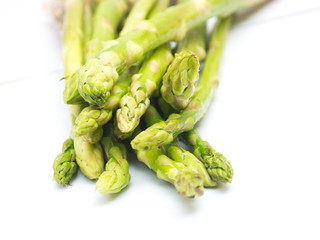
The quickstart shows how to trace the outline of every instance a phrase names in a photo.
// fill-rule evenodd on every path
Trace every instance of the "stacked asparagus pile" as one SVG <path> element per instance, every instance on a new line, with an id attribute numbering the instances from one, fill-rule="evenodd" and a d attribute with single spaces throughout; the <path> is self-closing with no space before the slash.
<path id="1" fill-rule="evenodd" d="M 65 88 L 63 96 L 65 103 L 69 105 L 73 127 L 70 136 L 63 145 L 62 152 L 56 158 L 53 165 L 55 182 L 67 186 L 79 167 L 82 173 L 90 179 L 96 179 L 96 190 L 103 194 L 117 193 L 129 184 L 130 178 L 127 151 L 133 151 L 139 160 L 155 172 L 158 178 L 170 182 L 180 194 L 186 197 L 202 196 L 204 188 L 216 186 L 217 182 L 230 183 L 233 176 L 233 168 L 223 155 L 215 151 L 208 142 L 204 141 L 194 128 L 196 123 L 205 115 L 218 84 L 218 72 L 224 46 L 234 12 L 260 4 L 264 0 L 179 0 L 172 4 L 169 0 L 65 0 L 63 12 L 63 57 L 65 69 Z M 216 17 L 217 21 L 208 41 L 206 30 L 207 19 Z M 183 148 L 180 141 L 187 143 L 188 149 Z M 200 62 L 205 63 L 200 75 Z"/>

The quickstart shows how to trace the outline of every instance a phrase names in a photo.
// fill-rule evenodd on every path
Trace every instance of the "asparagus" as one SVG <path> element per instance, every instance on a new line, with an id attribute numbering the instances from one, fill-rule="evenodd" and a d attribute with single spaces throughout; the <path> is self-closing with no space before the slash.
<path id="1" fill-rule="evenodd" d="M 95 131 L 94 131 L 84 135 L 82 135 L 82 137 L 84 141 L 89 143 L 92 144 L 98 143 L 101 139 L 103 135 L 103 131 L 102 127 L 97 128 Z"/>
<path id="2" fill-rule="evenodd" d="M 220 182 L 227 183 L 231 183 L 234 172 L 232 166 L 223 155 L 212 148 L 208 142 L 202 140 L 200 136 L 196 130 L 191 130 L 182 134 L 183 139 L 190 145 L 192 146 L 194 155 L 203 162 L 206 168 L 212 179 Z"/>
<path id="3" fill-rule="evenodd" d="M 149 106 L 150 102 L 149 98 L 160 82 L 162 77 L 166 70 L 172 59 L 171 49 L 169 44 L 165 44 L 158 48 L 154 52 L 144 63 L 142 67 L 138 73 L 132 77 L 132 81 L 130 89 L 128 93 L 121 99 L 120 103 L 121 109 L 117 109 L 117 119 L 118 127 L 122 133 L 127 133 L 131 132 L 138 126 L 141 117 Z"/>
<path id="4" fill-rule="evenodd" d="M 196 55 L 191 52 L 184 50 L 184 51 L 177 53 L 172 63 L 169 67 L 163 78 L 163 83 L 161 89 L 161 94 L 165 101 L 169 103 L 174 109 L 178 110 L 185 109 L 194 93 L 197 81 L 199 77 L 199 72 L 200 66 L 199 59 Z"/>
<path id="5" fill-rule="evenodd" d="M 74 133 L 79 136 L 88 134 L 94 131 L 105 124 L 111 119 L 112 115 L 112 111 L 117 108 L 119 104 L 122 97 L 127 93 L 131 83 L 131 78 L 132 74 L 137 70 L 135 69 L 130 69 L 120 77 L 121 78 L 115 85 L 111 91 L 111 94 L 107 101 L 105 108 L 101 109 L 94 105 L 88 107 L 82 110 L 81 114 L 77 118 L 74 125 L 73 130 Z"/>
<path id="6" fill-rule="evenodd" d="M 196 157 L 202 161 L 207 171 L 213 180 L 221 182 L 227 183 L 232 181 L 233 173 L 233 169 L 231 165 L 223 155 L 211 147 L 209 143 L 203 140 L 195 129 L 189 131 L 181 134 L 182 140 L 187 144 L 193 149 L 193 153 Z M 168 116 L 175 111 L 173 108 L 160 97 L 159 97 L 157 102 L 162 112 L 165 116 Z"/>
<path id="7" fill-rule="evenodd" d="M 77 165 L 75 161 L 75 152 L 73 142 L 74 141 L 70 138 L 65 141 L 63 145 L 62 152 L 56 158 L 54 162 L 53 168 L 54 170 L 54 180 L 58 183 L 63 185 L 66 186 L 70 183 L 69 182 L 77 170 Z"/>
<path id="8" fill-rule="evenodd" d="M 91 41 L 87 45 L 87 58 L 89 59 L 95 57 L 100 51 L 104 46 L 106 41 L 113 40 L 115 37 L 116 31 L 120 21 L 126 13 L 128 9 L 128 5 L 126 0 L 104 0 L 99 3 L 96 9 L 93 19 L 93 37 Z"/>
<path id="9" fill-rule="evenodd" d="M 103 47 L 107 48 L 110 44 L 110 40 L 114 39 L 116 29 L 121 19 L 127 11 L 127 4 L 126 0 L 106 0 L 99 2 L 95 13 L 93 19 L 93 27 L 92 40 L 87 42 L 85 51 L 87 54 L 86 58 L 89 59 L 95 57 Z M 78 83 L 79 77 L 77 71 L 72 77 L 72 81 L 66 82 L 64 93 L 64 99 L 65 103 L 70 104 L 78 104 L 84 101 L 79 92 L 78 85 L 80 84 Z M 84 26 L 87 26 L 86 30 L 89 30 L 88 23 Z M 86 40 L 88 37 L 88 33 L 85 36 Z"/>
<path id="10" fill-rule="evenodd" d="M 188 30 L 204 22 L 210 17 L 228 14 L 241 9 L 252 6 L 265 0 L 215 0 L 192 0 L 175 6 L 170 7 L 162 13 L 158 14 L 151 19 L 140 23 L 135 30 L 124 35 L 113 42 L 114 45 L 101 51 L 97 57 L 89 60 L 79 71 L 79 89 L 80 93 L 85 100 L 92 104 L 96 104 L 103 107 L 105 104 L 105 100 L 110 95 L 110 91 L 121 73 L 130 66 L 137 62 L 148 52 L 171 40 L 182 40 Z"/>
<path id="11" fill-rule="evenodd" d="M 181 110 L 185 108 L 194 94 L 196 86 L 197 81 L 199 77 L 200 62 L 203 61 L 206 55 L 206 23 L 203 23 L 187 32 L 186 36 L 182 41 L 178 42 L 177 52 L 174 59 L 172 63 L 169 67 L 163 79 L 163 84 L 161 88 L 161 92 L 162 96 L 171 106 L 177 110 Z M 179 0 L 178 3 L 186 2 L 186 0 Z"/>
<path id="12" fill-rule="evenodd" d="M 63 38 L 63 44 L 62 55 L 64 64 L 66 79 L 66 84 L 72 83 L 73 79 L 72 75 L 81 67 L 83 62 L 82 41 L 82 33 L 83 21 L 82 23 L 84 3 L 82 0 L 66 0 L 64 9 Z M 72 141 L 68 139 L 63 146 L 62 152 L 56 158 L 53 165 L 54 173 L 54 179 L 59 183 L 63 185 L 67 185 L 70 180 L 77 170 L 77 166 L 74 160 L 74 147 Z M 72 123 L 74 122 L 76 117 L 79 113 L 81 109 L 81 105 L 74 105 L 69 107 L 71 115 Z"/>
<path id="13" fill-rule="evenodd" d="M 105 130 L 105 134 L 101 141 L 103 147 L 108 160 L 105 166 L 105 170 L 100 176 L 96 184 L 96 190 L 103 194 L 116 193 L 120 192 L 124 188 L 129 184 L 130 179 L 129 168 L 128 163 L 126 159 L 126 150 L 125 146 L 117 141 L 114 136 L 112 127 L 109 123 Z"/>
<path id="14" fill-rule="evenodd" d="M 202 162 L 198 159 L 191 153 L 183 149 L 179 144 L 176 138 L 172 143 L 164 146 L 163 148 L 168 156 L 169 157 L 175 161 L 183 164 L 187 167 L 193 170 L 199 174 L 201 174 L 200 175 L 204 181 L 204 186 L 207 187 L 211 187 L 216 186 L 216 184 L 210 177 Z M 144 120 L 149 126 L 157 123 L 163 120 L 162 118 L 155 107 L 151 105 L 148 109 L 147 112 L 148 113 L 144 116 Z"/>
<path id="15" fill-rule="evenodd" d="M 138 24 L 143 20 L 145 20 L 148 14 L 152 8 L 156 1 L 157 0 L 138 0 L 133 6 L 130 12 L 120 33 L 120 36 L 122 36 L 131 31 L 135 29 Z"/>
<path id="16" fill-rule="evenodd" d="M 84 175 L 90 179 L 98 179 L 102 172 L 103 172 L 104 166 L 103 150 L 102 149 L 100 143 L 91 144 L 85 141 L 84 141 L 82 137 L 75 137 L 74 141 L 74 145 L 76 154 L 76 161 L 81 171 Z"/>
<path id="17" fill-rule="evenodd" d="M 194 126 L 203 116 L 207 110 L 213 96 L 218 85 L 218 80 L 217 76 L 225 40 L 230 26 L 231 19 L 230 17 L 220 21 L 214 29 L 208 53 L 201 77 L 195 95 L 185 110 L 178 114 L 171 114 L 167 121 L 163 121 L 153 125 L 134 138 L 131 142 L 132 149 L 140 150 L 144 150 L 161 146 L 171 143 L 180 133 L 191 130 Z"/>
<path id="18" fill-rule="evenodd" d="M 155 148 L 150 150 L 144 151 L 136 151 L 137 153 L 138 160 L 146 164 L 151 169 L 156 172 L 158 178 L 169 182 L 173 184 L 178 192 L 183 196 L 188 197 L 192 197 L 199 196 L 203 195 L 203 191 L 204 179 L 198 172 L 187 166 L 180 161 L 180 162 L 175 161 L 167 156 L 165 150 L 162 148 Z M 150 106 L 143 117 L 145 123 L 148 126 L 152 125 L 162 120 L 162 119 L 158 112 L 151 106 Z"/>
<path id="19" fill-rule="evenodd" d="M 170 4 L 170 0 L 157 0 L 155 4 L 151 10 L 147 18 L 148 19 L 150 19 L 156 15 L 160 13 L 166 9 L 167 9 Z"/>
<path id="20" fill-rule="evenodd" d="M 84 46 L 91 40 L 92 36 L 93 29 L 92 22 L 92 4 L 93 0 L 85 0 L 84 7 L 83 25 L 83 36 L 84 34 L 83 40 Z M 84 50 L 85 52 L 85 49 Z"/>
<path id="21" fill-rule="evenodd" d="M 68 104 L 81 104 L 83 101 L 82 97 L 74 93 L 77 92 L 76 87 L 78 83 L 78 74 L 77 70 L 82 66 L 84 62 L 83 55 L 83 20 L 84 4 L 84 0 L 66 0 L 65 5 L 64 29 L 63 34 L 63 40 L 62 57 L 64 62 L 65 70 L 65 89 L 63 94 L 65 102 Z M 71 101 L 71 96 L 75 96 Z"/>

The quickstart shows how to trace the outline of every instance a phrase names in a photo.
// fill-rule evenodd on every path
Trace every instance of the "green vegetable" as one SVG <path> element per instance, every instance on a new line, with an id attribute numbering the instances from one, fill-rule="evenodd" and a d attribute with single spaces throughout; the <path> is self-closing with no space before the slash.
<path id="1" fill-rule="evenodd" d="M 223 155 L 212 148 L 209 143 L 203 140 L 195 129 L 193 129 L 180 135 L 185 142 L 187 144 L 193 149 L 193 153 L 196 157 L 202 161 L 207 171 L 213 180 L 221 182 L 227 183 L 232 181 L 233 173 L 233 169 L 231 165 Z M 172 107 L 161 98 L 158 98 L 158 105 L 165 116 L 167 116 L 176 111 Z"/>
<path id="2" fill-rule="evenodd" d="M 134 150 L 146 150 L 171 143 L 180 133 L 191 130 L 194 126 L 203 116 L 207 110 L 218 84 L 218 71 L 222 56 L 222 52 L 224 44 L 229 28 L 231 20 L 229 17 L 220 21 L 215 28 L 212 37 L 208 53 L 201 77 L 200 78 L 196 93 L 191 101 L 185 110 L 178 114 L 171 114 L 167 121 L 163 121 L 153 125 L 141 133 L 132 140 L 131 144 Z"/>
<path id="3" fill-rule="evenodd" d="M 78 72 L 77 72 L 84 62 L 83 53 L 83 22 L 84 4 L 84 0 L 66 0 L 65 5 L 65 13 L 63 27 L 64 25 L 63 33 L 63 37 L 62 56 L 65 68 L 65 89 L 63 94 L 65 103 L 70 104 L 80 104 L 84 101 L 81 96 L 76 94 L 77 93 L 78 77 Z"/>
<path id="4" fill-rule="evenodd" d="M 122 36 L 135 29 L 138 24 L 142 21 L 146 19 L 148 14 L 154 5 L 156 1 L 157 0 L 138 0 L 133 6 L 130 12 L 120 33 L 120 36 Z"/>
<path id="5" fill-rule="evenodd" d="M 75 161 L 75 152 L 73 144 L 73 141 L 70 137 L 69 139 L 65 141 L 63 145 L 62 152 L 56 158 L 53 165 L 54 173 L 54 180 L 58 183 L 66 186 L 70 183 L 69 182 L 74 175 L 77 171 L 77 165 Z"/>
<path id="6" fill-rule="evenodd" d="M 170 3 L 170 0 L 157 0 L 155 4 L 151 10 L 147 18 L 148 19 L 150 19 L 156 15 L 162 12 L 169 7 Z"/>
<path id="7" fill-rule="evenodd" d="M 199 72 L 200 66 L 199 59 L 196 55 L 191 52 L 187 51 L 183 51 L 176 54 L 174 59 L 172 63 L 169 67 L 163 78 L 163 83 L 161 89 L 161 93 L 163 98 L 167 102 L 174 108 L 177 110 L 185 109 L 188 104 L 195 91 L 197 81 L 199 77 Z"/>
<path id="8" fill-rule="evenodd" d="M 105 0 L 100 2 L 97 6 L 96 10 L 93 17 L 93 36 L 91 41 L 87 45 L 87 58 L 89 59 L 95 57 L 103 48 L 107 41 L 115 39 L 117 28 L 121 20 L 124 16 L 128 10 L 128 4 L 126 0 Z"/>
<path id="9" fill-rule="evenodd" d="M 146 164 L 151 169 L 156 172 L 158 178 L 169 182 L 173 184 L 178 192 L 185 197 L 192 197 L 199 196 L 203 195 L 204 188 L 204 178 L 195 169 L 190 167 L 190 163 L 188 167 L 181 161 L 175 161 L 167 156 L 164 148 L 155 148 L 150 150 L 144 151 L 137 151 L 138 160 Z M 152 125 L 162 120 L 161 116 L 159 114 L 153 106 L 150 106 L 143 117 L 145 123 L 148 126 Z"/>
<path id="10" fill-rule="evenodd" d="M 131 132 L 138 126 L 141 117 L 144 113 L 148 107 L 150 102 L 149 98 L 154 91 L 157 87 L 161 80 L 163 75 L 165 72 L 172 59 L 171 49 L 169 44 L 165 44 L 154 51 L 154 53 L 146 60 L 138 73 L 132 77 L 132 81 L 130 89 L 128 93 L 121 99 L 120 103 L 121 109 L 117 110 L 117 119 L 118 127 L 122 133 L 127 133 Z"/>
<path id="11" fill-rule="evenodd" d="M 117 141 L 114 136 L 112 126 L 109 124 L 105 130 L 105 134 L 101 141 L 103 147 L 108 160 L 105 166 L 105 170 L 100 176 L 96 184 L 96 190 L 103 194 L 118 193 L 129 184 L 130 178 L 128 162 L 127 161 L 126 150 L 125 146 Z"/>
<path id="12" fill-rule="evenodd" d="M 63 39 L 62 54 L 64 64 L 66 79 L 66 85 L 69 86 L 74 80 L 73 75 L 83 64 L 82 38 L 83 30 L 83 16 L 84 0 L 66 0 L 64 8 Z M 54 173 L 54 180 L 59 183 L 66 186 L 77 171 L 77 165 L 75 161 L 74 145 L 72 139 L 67 139 L 63 145 L 62 152 L 56 158 L 53 165 Z M 72 123 L 74 123 L 76 116 L 80 113 L 82 106 L 80 105 L 72 105 L 70 108 Z"/>
<path id="13" fill-rule="evenodd" d="M 204 23 L 209 17 L 228 14 L 241 9 L 252 6 L 264 0 L 205 0 L 197 1 L 193 0 L 169 8 L 163 12 L 155 16 L 150 20 L 141 22 L 133 31 L 126 34 L 114 41 L 112 46 L 101 51 L 97 57 L 89 60 L 79 71 L 79 91 L 82 97 L 88 102 L 102 107 L 106 105 L 106 100 L 110 95 L 110 91 L 122 72 L 130 66 L 138 62 L 146 53 L 171 40 L 182 40 L 188 30 L 198 25 Z"/>
<path id="14" fill-rule="evenodd" d="M 131 84 L 131 78 L 132 74 L 137 70 L 135 69 L 130 69 L 121 76 L 119 81 L 115 85 L 111 91 L 111 95 L 107 100 L 106 106 L 102 109 L 96 106 L 97 105 L 92 105 L 82 110 L 81 114 L 77 118 L 74 125 L 73 130 L 74 133 L 79 136 L 88 134 L 92 132 L 106 124 L 110 120 L 112 116 L 112 111 L 116 109 L 118 106 L 122 97 L 127 93 Z"/>
<path id="15" fill-rule="evenodd" d="M 76 161 L 81 171 L 84 175 L 90 179 L 98 179 L 102 172 L 103 172 L 104 166 L 103 150 L 102 149 L 100 143 L 91 144 L 85 141 L 84 141 L 82 137 L 75 137 L 74 141 L 74 145 L 76 154 Z"/>

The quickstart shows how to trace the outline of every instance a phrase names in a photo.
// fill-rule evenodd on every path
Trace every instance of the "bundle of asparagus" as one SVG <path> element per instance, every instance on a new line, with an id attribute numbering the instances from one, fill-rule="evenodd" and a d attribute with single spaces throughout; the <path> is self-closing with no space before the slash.
<path id="1" fill-rule="evenodd" d="M 130 177 L 126 151 L 133 151 L 139 160 L 155 172 L 158 178 L 170 182 L 182 196 L 189 197 L 201 196 L 205 188 L 217 186 L 217 182 L 231 183 L 234 171 L 224 156 L 213 149 L 208 142 L 204 141 L 194 128 L 196 123 L 205 115 L 218 84 L 218 72 L 224 46 L 234 12 L 251 7 L 264 1 L 262 0 L 179 0 L 174 4 L 167 0 L 65 0 L 63 11 L 63 57 L 65 69 L 65 88 L 63 96 L 65 103 L 69 105 L 73 127 L 70 136 L 63 145 L 62 152 L 56 158 L 53 165 L 55 181 L 65 186 L 69 185 L 78 168 L 88 179 L 96 179 L 96 190 L 103 194 L 110 194 L 119 192 L 129 184 Z M 208 18 L 218 18 L 207 45 L 206 25 Z M 180 141 L 187 143 L 188 149 L 183 148 Z M 200 75 L 200 62 L 205 63 Z"/>

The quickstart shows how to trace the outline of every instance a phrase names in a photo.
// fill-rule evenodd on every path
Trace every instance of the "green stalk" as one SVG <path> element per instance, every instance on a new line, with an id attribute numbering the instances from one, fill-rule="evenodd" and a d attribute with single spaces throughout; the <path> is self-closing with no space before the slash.
<path id="1" fill-rule="evenodd" d="M 76 172 L 78 167 L 76 161 L 75 152 L 73 142 L 74 141 L 70 138 L 64 142 L 62 150 L 62 153 L 58 154 L 58 155 L 55 160 L 53 165 L 54 173 L 54 180 L 58 183 L 62 185 L 67 186 L 72 178 Z"/>
<path id="2" fill-rule="evenodd" d="M 196 171 L 187 167 L 181 162 L 177 162 L 170 158 L 166 155 L 166 151 L 162 148 L 156 148 L 146 151 L 136 151 L 138 160 L 144 163 L 156 173 L 158 178 L 168 182 L 172 183 L 180 194 L 185 197 L 189 197 L 202 196 L 204 191 L 204 180 L 202 176 Z M 143 117 L 145 123 L 148 126 L 152 125 L 162 120 L 161 116 L 159 114 L 151 105 L 147 110 L 146 114 Z"/>
<path id="3" fill-rule="evenodd" d="M 128 8 L 126 0 L 104 0 L 97 3 L 97 5 L 92 21 L 92 23 L 86 22 L 84 26 L 88 32 L 91 24 L 92 24 L 92 33 L 85 33 L 85 39 L 88 39 L 89 35 L 92 35 L 92 40 L 90 37 L 90 41 L 86 42 L 86 46 L 85 50 L 86 54 L 86 59 L 90 59 L 95 57 L 99 52 L 103 48 L 108 46 L 110 40 L 114 40 L 116 30 L 121 20 L 127 11 Z M 84 101 L 79 92 L 78 85 L 78 72 L 72 76 L 72 81 L 68 82 L 66 85 L 64 93 L 64 99 L 65 103 L 70 104 L 78 104 Z"/>
<path id="4" fill-rule="evenodd" d="M 104 0 L 99 3 L 96 9 L 93 19 L 93 36 L 91 41 L 87 45 L 87 58 L 89 59 L 95 57 L 102 49 L 105 45 L 107 41 L 115 39 L 117 28 L 121 20 L 127 12 L 128 8 L 128 4 L 126 0 Z"/>
<path id="5" fill-rule="evenodd" d="M 95 130 L 104 125 L 111 119 L 112 115 L 112 111 L 118 107 L 121 99 L 128 91 L 130 87 L 131 83 L 131 75 L 123 74 L 122 79 L 118 81 L 112 90 L 109 98 L 108 99 L 108 103 L 104 109 L 102 109 L 94 105 L 89 106 L 82 110 L 82 111 L 77 118 L 74 125 L 73 130 L 76 136 L 80 136 L 88 134 L 95 131 Z"/>
<path id="6" fill-rule="evenodd" d="M 211 178 L 217 181 L 225 183 L 229 183 L 232 181 L 233 173 L 233 169 L 231 165 L 223 155 L 215 150 L 209 143 L 203 140 L 198 132 L 194 129 L 191 130 L 180 135 L 185 143 L 189 145 L 192 149 L 194 154 L 198 159 L 202 161 L 205 167 Z M 175 112 L 173 108 L 161 98 L 158 98 L 158 105 L 162 112 L 166 117 Z"/>
<path id="7" fill-rule="evenodd" d="M 150 19 L 156 15 L 162 12 L 169 7 L 170 3 L 170 0 L 157 0 L 155 4 L 151 10 L 147 18 L 148 19 Z"/>
<path id="8" fill-rule="evenodd" d="M 127 156 L 125 146 L 117 141 L 114 136 L 112 126 L 110 123 L 105 130 L 105 134 L 101 141 L 103 147 L 108 160 L 105 166 L 105 170 L 100 176 L 96 184 L 96 190 L 103 194 L 118 193 L 129 184 L 130 178 L 128 161 L 126 160 Z"/>
<path id="9" fill-rule="evenodd" d="M 66 0 L 65 5 L 64 28 L 63 35 L 63 39 L 62 56 L 65 68 L 65 89 L 63 94 L 65 102 L 68 104 L 81 104 L 83 101 L 82 97 L 79 94 L 72 103 L 68 100 L 70 96 L 74 95 L 74 92 L 77 92 L 76 88 L 78 83 L 78 69 L 82 66 L 84 62 L 83 51 L 83 22 L 84 4 L 84 0 Z"/>
<path id="10" fill-rule="evenodd" d="M 133 131 L 138 125 L 140 121 L 141 116 L 144 114 L 150 103 L 149 96 L 155 91 L 161 80 L 163 75 L 165 72 L 172 59 L 171 49 L 169 44 L 165 44 L 158 48 L 154 52 L 143 64 L 140 70 L 137 74 L 132 77 L 132 81 L 130 89 L 128 93 L 121 99 L 120 104 L 121 108 L 117 110 L 117 121 L 118 127 L 122 133 L 129 133 Z"/>
<path id="11" fill-rule="evenodd" d="M 98 179 L 102 172 L 103 172 L 104 166 L 103 150 L 102 149 L 100 143 L 93 144 L 87 143 L 89 142 L 84 141 L 82 137 L 75 137 L 74 141 L 74 145 L 76 154 L 76 161 L 81 171 L 84 175 L 90 179 Z"/>
<path id="12" fill-rule="evenodd" d="M 200 62 L 204 60 L 206 55 L 206 23 L 203 23 L 198 26 L 188 31 L 184 39 L 178 43 L 176 54 L 172 63 L 164 76 L 161 91 L 162 96 L 174 109 L 179 110 L 186 108 L 194 94 L 196 86 L 199 76 Z M 188 0 L 178 0 L 179 4 L 186 2 Z"/>
<path id="13" fill-rule="evenodd" d="M 83 64 L 82 38 L 83 28 L 83 14 L 84 4 L 83 0 L 67 0 L 65 3 L 65 10 L 63 30 L 63 42 L 62 55 L 64 64 L 66 80 L 66 86 L 69 86 L 74 80 L 73 75 Z M 62 152 L 56 158 L 53 165 L 54 175 L 55 181 L 66 186 L 77 171 L 77 166 L 75 160 L 74 145 L 72 139 L 67 139 L 63 145 Z M 70 106 L 71 119 L 73 123 L 77 115 L 81 109 L 80 105 Z"/>
<path id="14" fill-rule="evenodd" d="M 176 162 L 179 162 L 183 164 L 188 168 L 196 172 L 200 175 L 204 182 L 204 186 L 207 187 L 211 187 L 216 186 L 216 184 L 211 178 L 202 162 L 198 159 L 191 153 L 183 149 L 179 144 L 177 140 L 174 140 L 172 143 L 164 146 L 165 151 L 167 156 Z M 147 124 L 149 126 L 157 123 L 164 120 L 162 118 L 155 107 L 151 105 L 148 109 L 143 119 Z"/>
<path id="15" fill-rule="evenodd" d="M 161 146 L 171 143 L 179 134 L 193 129 L 195 124 L 201 119 L 206 112 L 213 96 L 218 85 L 218 71 L 222 56 L 223 47 L 228 33 L 231 21 L 230 17 L 220 21 L 214 29 L 208 53 L 201 77 L 198 84 L 196 93 L 191 101 L 185 110 L 178 114 L 171 114 L 167 121 L 160 122 L 148 128 L 133 139 L 131 143 L 132 147 L 137 150 L 144 150 Z"/>
<path id="16" fill-rule="evenodd" d="M 175 54 L 174 59 L 172 63 L 169 67 L 163 78 L 163 82 L 160 90 L 163 98 L 167 102 L 176 110 L 181 110 L 186 108 L 195 92 L 196 84 L 199 77 L 199 72 L 200 66 L 199 59 L 196 55 L 191 52 L 187 51 L 183 51 Z"/>
<path id="17" fill-rule="evenodd" d="M 91 40 L 92 36 L 93 29 L 92 17 L 92 13 L 93 9 L 92 8 L 92 4 L 93 0 L 85 0 L 84 7 L 83 25 L 84 38 L 83 39 L 84 44 L 82 45 L 86 46 L 87 43 Z"/>
<path id="18" fill-rule="evenodd" d="M 82 97 L 88 102 L 92 104 L 96 104 L 102 107 L 105 105 L 105 101 L 110 94 L 110 91 L 122 72 L 130 66 L 136 63 L 148 52 L 160 46 L 169 41 L 175 40 L 178 41 L 184 38 L 186 32 L 196 26 L 203 23 L 211 17 L 229 14 L 238 10 L 252 6 L 265 0 L 190 0 L 190 1 L 170 7 L 162 13 L 158 14 L 148 21 L 141 22 L 133 31 L 126 34 L 114 41 L 112 46 L 101 51 L 97 57 L 89 60 L 79 71 L 79 90 Z"/>
<path id="19" fill-rule="evenodd" d="M 131 31 L 135 29 L 136 27 L 141 21 L 146 19 L 148 14 L 152 8 L 156 1 L 157 0 L 138 0 L 133 6 L 124 24 L 123 28 L 120 33 L 120 36 L 122 36 Z"/>

